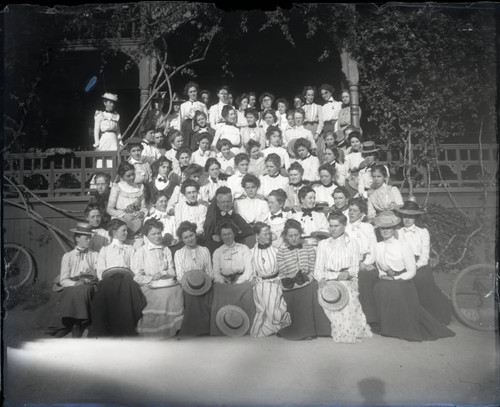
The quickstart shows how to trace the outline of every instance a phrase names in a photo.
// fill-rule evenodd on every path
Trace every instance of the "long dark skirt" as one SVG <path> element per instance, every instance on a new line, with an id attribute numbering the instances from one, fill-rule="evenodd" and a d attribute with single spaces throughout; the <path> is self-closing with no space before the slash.
<path id="1" fill-rule="evenodd" d="M 98 282 L 97 291 L 92 302 L 91 307 L 92 323 L 89 329 L 89 337 L 118 336 L 133 336 L 137 335 L 136 327 L 138 322 L 142 317 L 142 311 L 146 305 L 146 299 L 139 286 L 131 277 L 118 274 Z"/>
<path id="2" fill-rule="evenodd" d="M 374 285 L 378 282 L 379 278 L 377 269 L 370 271 L 364 270 L 360 270 L 358 274 L 358 282 L 359 300 L 361 304 L 363 312 L 366 317 L 367 323 L 374 323 L 378 322 L 378 317 L 376 304 L 374 294 Z"/>
<path id="3" fill-rule="evenodd" d="M 255 304 L 253 294 L 253 287 L 251 282 L 244 282 L 246 283 L 234 284 L 226 284 L 216 283 L 213 287 L 213 299 L 210 322 L 210 335 L 215 336 L 220 336 L 224 335 L 217 326 L 216 321 L 217 312 L 223 307 L 227 305 L 234 305 L 244 309 L 249 318 L 251 328 L 256 312 Z M 250 332 L 250 327 L 248 332 Z"/>
<path id="4" fill-rule="evenodd" d="M 288 291 L 283 290 L 283 296 L 287 305 L 287 309 L 290 314 L 291 320 L 291 325 L 282 329 L 279 333 L 280 336 L 289 340 L 300 340 L 308 338 L 314 338 L 318 336 L 331 336 L 331 324 L 324 312 L 318 301 L 318 284 L 315 280 L 309 284 L 299 288 Z"/>
<path id="5" fill-rule="evenodd" d="M 380 325 L 380 333 L 383 335 L 414 341 L 434 340 L 439 338 L 452 337 L 455 333 L 439 322 L 420 305 L 417 290 L 412 280 L 380 280 L 375 284 L 374 293 Z"/>
<path id="6" fill-rule="evenodd" d="M 58 331 L 67 329 L 72 327 L 75 322 L 79 323 L 84 327 L 89 325 L 91 320 L 91 302 L 96 288 L 92 285 L 79 285 L 81 286 L 66 287 L 59 293 L 54 293 L 57 298 L 54 312 L 50 317 L 50 322 L 48 327 L 46 333 L 52 335 L 57 334 Z"/>
<path id="7" fill-rule="evenodd" d="M 440 322 L 447 325 L 451 322 L 452 308 L 450 299 L 440 290 L 435 281 L 432 269 L 428 266 L 423 267 L 418 269 L 416 274 L 413 280 L 418 292 L 419 301 L 423 308 L 427 310 L 432 315 Z"/>
<path id="8" fill-rule="evenodd" d="M 181 328 L 179 332 L 179 336 L 191 336 L 210 335 L 210 319 L 212 303 L 212 288 L 208 292 L 200 296 L 196 296 L 183 292 L 184 300 L 184 317 Z"/>

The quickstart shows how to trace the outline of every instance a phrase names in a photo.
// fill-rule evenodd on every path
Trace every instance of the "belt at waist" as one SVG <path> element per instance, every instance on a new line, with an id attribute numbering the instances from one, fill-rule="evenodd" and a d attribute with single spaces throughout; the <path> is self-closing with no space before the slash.
<path id="1" fill-rule="evenodd" d="M 275 274 L 267 276 L 260 277 L 264 280 L 267 280 L 272 279 L 278 277 L 279 273 L 275 273 Z"/>
<path id="2" fill-rule="evenodd" d="M 396 276 L 401 274 L 407 271 L 405 270 L 407 269 L 404 269 L 400 271 L 396 271 L 390 270 L 385 273 L 390 276 Z"/>
<path id="3" fill-rule="evenodd" d="M 305 125 L 309 124 L 314 125 L 312 124 L 317 124 L 320 122 L 316 121 L 305 121 L 304 124 Z"/>
<path id="4" fill-rule="evenodd" d="M 334 123 L 338 120 L 328 120 L 323 122 L 325 123 L 323 124 L 327 124 L 331 125 L 332 124 L 336 124 Z"/>

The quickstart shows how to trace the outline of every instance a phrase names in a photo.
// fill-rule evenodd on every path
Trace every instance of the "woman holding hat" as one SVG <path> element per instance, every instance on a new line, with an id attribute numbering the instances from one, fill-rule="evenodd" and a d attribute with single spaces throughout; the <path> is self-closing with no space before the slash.
<path id="1" fill-rule="evenodd" d="M 210 321 L 212 297 L 212 285 L 213 273 L 211 257 L 208 248 L 197 245 L 197 225 L 188 221 L 184 221 L 179 226 L 177 230 L 177 236 L 184 246 L 175 252 L 174 259 L 175 269 L 177 280 L 181 282 L 182 287 L 184 291 L 184 319 L 179 335 L 186 336 L 208 335 L 210 332 Z"/>
<path id="2" fill-rule="evenodd" d="M 388 176 L 387 168 L 383 165 L 377 164 L 372 167 L 371 178 L 372 176 L 372 186 L 373 191 L 368 198 L 368 219 L 373 219 L 378 212 L 389 210 L 396 210 L 403 206 L 403 200 L 398 188 L 387 185 Z"/>
<path id="3" fill-rule="evenodd" d="M 421 305 L 438 320 L 446 325 L 451 322 L 451 317 L 452 309 L 450 300 L 443 293 L 438 287 L 434 279 L 433 272 L 428 264 L 430 248 L 430 237 L 427 229 L 416 226 L 416 222 L 424 212 L 420 209 L 418 204 L 412 200 L 407 200 L 401 208 L 397 210 L 402 219 L 403 227 L 397 231 L 399 239 L 405 241 L 411 249 L 415 257 L 417 271 L 413 280 L 417 289 Z"/>
<path id="4" fill-rule="evenodd" d="M 287 311 L 286 304 L 283 297 L 283 291 L 280 283 L 279 276 L 277 258 L 277 250 L 272 244 L 272 235 L 270 227 L 263 222 L 257 222 L 254 226 L 254 230 L 257 243 L 252 250 L 252 261 L 255 272 L 255 283 L 253 288 L 253 292 L 256 310 L 256 314 L 249 334 L 254 337 L 260 337 L 272 335 L 276 333 L 291 323 L 290 315 Z"/>
<path id="5" fill-rule="evenodd" d="M 291 340 L 311 339 L 320 336 L 330 336 L 331 332 L 330 323 L 323 310 L 319 305 L 317 295 L 318 283 L 311 278 L 315 267 L 316 253 L 314 246 L 302 244 L 303 228 L 299 222 L 293 219 L 288 219 L 285 224 L 283 232 L 283 237 L 285 244 L 280 247 L 277 254 L 277 258 L 279 277 L 282 285 L 283 295 L 292 323 L 279 331 L 278 335 Z"/>
<path id="6" fill-rule="evenodd" d="M 107 92 L 102 95 L 103 102 L 106 109 L 102 111 L 96 110 L 94 118 L 94 146 L 97 151 L 118 151 L 118 142 L 121 138 L 121 135 L 119 123 L 120 115 L 114 110 L 118 101 L 118 95 Z"/>
<path id="7" fill-rule="evenodd" d="M 334 341 L 340 343 L 354 343 L 363 338 L 370 338 L 372 334 L 362 310 L 358 297 L 359 246 L 357 240 L 345 233 L 347 218 L 342 213 L 334 212 L 328 216 L 330 238 L 320 241 L 318 246 L 314 277 L 319 283 L 319 290 L 318 294 L 319 302 L 331 323 L 331 335 Z"/>
<path id="8" fill-rule="evenodd" d="M 379 274 L 379 280 L 374 284 L 373 294 L 378 316 L 379 332 L 383 335 L 414 341 L 433 340 L 440 338 L 455 336 L 454 333 L 443 325 L 421 306 L 417 290 L 413 280 L 416 273 L 416 264 L 414 254 L 406 241 L 395 239 L 395 231 L 401 220 L 391 211 L 382 211 L 374 219 L 375 226 L 379 228 L 383 241 L 377 243 L 375 247 L 375 258 Z"/>
<path id="9" fill-rule="evenodd" d="M 151 336 L 167 338 L 175 335 L 182 325 L 183 315 L 183 291 L 177 281 L 171 252 L 169 248 L 162 245 L 162 236 L 163 226 L 161 222 L 152 218 L 144 223 L 141 231 L 144 237 L 144 244 L 132 255 L 131 268 L 134 273 L 134 280 L 140 285 L 147 302 L 137 326 L 138 333 L 142 336 Z"/>
<path id="10" fill-rule="evenodd" d="M 61 292 L 56 313 L 51 317 L 52 321 L 46 333 L 59 337 L 63 337 L 71 331 L 73 337 L 81 337 L 85 328 L 89 325 L 91 318 L 90 304 L 95 291 L 97 258 L 98 253 L 88 249 L 94 233 L 90 224 L 78 223 L 76 227 L 69 230 L 73 233 L 75 245 L 74 250 L 64 254 L 62 258 L 59 279 L 52 290 Z"/>

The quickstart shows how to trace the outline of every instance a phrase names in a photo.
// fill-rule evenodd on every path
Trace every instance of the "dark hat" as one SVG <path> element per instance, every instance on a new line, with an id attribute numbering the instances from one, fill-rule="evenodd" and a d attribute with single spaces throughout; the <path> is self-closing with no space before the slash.
<path id="1" fill-rule="evenodd" d="M 338 281 L 332 280 L 328 280 L 324 286 L 319 288 L 318 293 L 318 300 L 321 306 L 326 309 L 330 311 L 339 311 L 344 308 L 347 304 L 349 300 L 349 294 L 346 286 L 342 283 Z"/>
<path id="2" fill-rule="evenodd" d="M 373 220 L 374 226 L 377 227 L 394 227 L 398 225 L 401 221 L 401 219 L 392 211 L 383 211 L 376 215 L 376 216 Z"/>
<path id="3" fill-rule="evenodd" d="M 181 285 L 185 292 L 192 295 L 197 296 L 203 295 L 211 289 L 212 283 L 210 277 L 202 270 L 196 269 L 194 270 L 190 270 L 184 273 L 181 281 Z"/>
<path id="4" fill-rule="evenodd" d="M 250 325 L 249 317 L 245 311 L 239 307 L 232 305 L 228 305 L 223 307 L 217 312 L 216 317 L 216 322 L 217 326 L 224 335 L 233 337 L 237 337 L 244 336 L 248 332 Z"/>
<path id="5" fill-rule="evenodd" d="M 104 99 L 109 100 L 114 102 L 118 102 L 118 98 L 117 94 L 109 93 L 111 92 L 107 92 L 102 95 L 103 100 Z"/>
<path id="6" fill-rule="evenodd" d="M 412 200 L 407 200 L 404 204 L 402 208 L 395 210 L 399 213 L 406 215 L 420 215 L 426 212 L 420 209 L 419 204 Z"/>
<path id="7" fill-rule="evenodd" d="M 142 228 L 143 224 L 143 219 L 139 218 L 135 218 L 135 219 L 128 221 L 124 221 L 129 229 L 131 230 L 133 234 L 135 234 Z"/>
<path id="8" fill-rule="evenodd" d="M 120 275 L 126 277 L 134 278 L 134 273 L 128 268 L 122 267 L 113 267 L 106 269 L 102 274 L 102 279 L 107 279 L 113 277 L 111 276 Z"/>
<path id="9" fill-rule="evenodd" d="M 70 229 L 70 232 L 76 233 L 78 234 L 93 235 L 96 233 L 92 231 L 92 228 L 90 224 L 86 223 L 77 223 L 76 228 L 74 228 Z"/>
<path id="10" fill-rule="evenodd" d="M 315 231 L 311 232 L 310 236 L 319 240 L 321 240 L 326 239 L 330 237 L 330 235 L 328 232 L 322 231 Z"/>
<path id="11" fill-rule="evenodd" d="M 132 137 L 128 139 L 127 139 L 125 143 L 126 145 L 141 144 L 142 144 L 143 140 L 137 137 Z"/>
<path id="12" fill-rule="evenodd" d="M 379 150 L 373 141 L 366 141 L 362 143 L 362 148 L 361 153 L 364 154 L 378 152 Z"/>

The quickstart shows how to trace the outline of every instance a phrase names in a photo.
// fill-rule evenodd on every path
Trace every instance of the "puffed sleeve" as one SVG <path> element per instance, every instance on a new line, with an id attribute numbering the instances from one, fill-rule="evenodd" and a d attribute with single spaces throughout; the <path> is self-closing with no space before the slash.
<path id="1" fill-rule="evenodd" d="M 218 248 L 214 251 L 213 256 L 213 277 L 215 282 L 218 283 L 224 283 L 225 281 L 221 273 L 221 258 L 222 248 Z"/>
<path id="2" fill-rule="evenodd" d="M 419 236 L 421 240 L 421 253 L 418 260 L 416 264 L 417 269 L 419 268 L 427 265 L 429 260 L 430 248 L 430 236 L 428 230 L 425 228 L 421 228 L 419 231 Z"/>
<path id="3" fill-rule="evenodd" d="M 71 275 L 71 266 L 70 253 L 65 253 L 62 258 L 61 262 L 60 279 L 60 285 L 64 287 L 70 287 L 75 285 L 75 282 L 70 279 Z"/>
<path id="4" fill-rule="evenodd" d="M 119 188 L 118 184 L 116 184 L 111 187 L 109 198 L 108 200 L 107 211 L 112 217 L 121 218 L 125 213 L 125 211 L 116 209 L 116 205 L 118 198 L 120 189 Z"/>
<path id="5" fill-rule="evenodd" d="M 98 280 L 102 280 L 102 276 L 103 272 L 107 269 L 106 262 L 106 250 L 104 246 L 99 252 L 98 258 L 97 261 L 96 272 Z"/>
<path id="6" fill-rule="evenodd" d="M 100 125 L 103 118 L 102 112 L 101 111 L 97 111 L 95 112 L 94 121 L 94 144 L 97 145 L 99 144 L 100 136 Z"/>
<path id="7" fill-rule="evenodd" d="M 217 126 L 215 131 L 215 135 L 211 145 L 215 147 L 217 146 L 217 142 L 218 142 L 220 138 L 222 133 L 221 126 Z M 214 127 L 213 125 L 212 127 Z"/>
<path id="8" fill-rule="evenodd" d="M 359 268 L 359 263 L 360 251 L 358 242 L 354 239 L 350 239 L 350 249 L 351 247 L 350 254 L 351 258 L 348 272 L 351 277 L 356 277 L 358 276 Z"/>
<path id="9" fill-rule="evenodd" d="M 394 279 L 409 280 L 415 276 L 416 272 L 416 267 L 415 258 L 413 253 L 410 247 L 406 242 L 400 241 L 401 253 L 405 267 L 405 272 L 397 276 L 394 276 Z"/>

